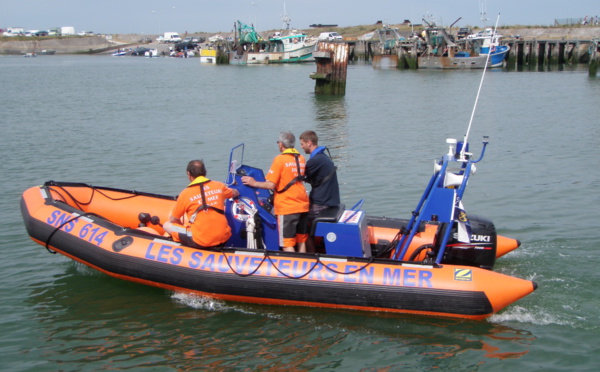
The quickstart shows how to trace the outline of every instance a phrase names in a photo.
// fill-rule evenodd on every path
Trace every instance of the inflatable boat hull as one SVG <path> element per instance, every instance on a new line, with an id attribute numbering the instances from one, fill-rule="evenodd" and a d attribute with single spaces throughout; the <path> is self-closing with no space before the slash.
<path id="1" fill-rule="evenodd" d="M 172 207 L 175 199 L 171 197 L 107 188 L 92 188 L 78 184 L 64 184 L 60 187 L 44 186 L 32 187 L 24 192 L 21 202 L 21 209 L 27 231 L 31 238 L 52 252 L 57 252 L 114 277 L 179 292 L 189 292 L 225 300 L 265 304 L 311 306 L 372 311 L 382 311 L 477 319 L 484 319 L 535 290 L 536 283 L 475 267 L 445 264 L 440 265 L 375 258 L 348 257 L 336 255 L 315 255 L 230 247 L 217 250 L 192 249 L 162 237 L 162 230 L 159 224 L 137 229 L 139 212 L 147 212 L 152 215 L 167 216 Z"/>

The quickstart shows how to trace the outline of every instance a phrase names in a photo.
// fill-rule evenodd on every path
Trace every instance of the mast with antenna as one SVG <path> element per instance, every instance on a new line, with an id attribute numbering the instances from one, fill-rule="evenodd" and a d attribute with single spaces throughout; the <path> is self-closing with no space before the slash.
<path id="1" fill-rule="evenodd" d="M 285 29 L 288 30 L 289 30 L 289 25 L 290 27 L 291 20 L 287 14 L 286 9 L 286 5 L 284 2 L 284 13 L 282 16 L 282 20 L 285 26 Z"/>
<path id="2" fill-rule="evenodd" d="M 483 27 L 485 30 L 486 25 L 486 21 L 490 20 L 487 17 L 487 8 L 485 0 L 482 1 L 481 0 L 479 4 L 480 10 L 480 14 L 481 18 L 480 19 L 483 23 Z"/>

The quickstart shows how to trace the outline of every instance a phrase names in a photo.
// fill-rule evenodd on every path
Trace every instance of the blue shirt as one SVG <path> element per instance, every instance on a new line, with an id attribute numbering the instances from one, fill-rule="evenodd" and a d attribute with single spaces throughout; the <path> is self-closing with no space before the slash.
<path id="1" fill-rule="evenodd" d="M 309 197 L 311 204 L 327 206 L 336 206 L 340 204 L 340 196 L 339 187 L 336 170 L 334 163 L 324 151 L 325 147 L 319 146 L 311 154 L 309 159 L 306 164 L 306 181 L 312 185 Z"/>

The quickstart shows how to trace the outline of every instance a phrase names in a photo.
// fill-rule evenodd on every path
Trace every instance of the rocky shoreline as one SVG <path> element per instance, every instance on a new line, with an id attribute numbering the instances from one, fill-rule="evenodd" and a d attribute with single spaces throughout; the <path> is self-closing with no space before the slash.
<path id="1" fill-rule="evenodd" d="M 52 50 L 59 54 L 81 54 L 108 53 L 117 48 L 143 46 L 159 49 L 159 53 L 163 51 L 168 51 L 170 45 L 153 43 L 149 44 L 144 44 L 139 41 L 149 36 L 133 35 L 113 35 L 110 39 L 102 36 L 78 37 L 72 37 L 26 40 L 14 40 L 8 37 L 0 37 L 0 54 L 9 54 L 38 53 L 44 50 Z M 516 37 L 525 40 L 579 40 L 588 41 L 600 38 L 600 27 L 585 26 L 587 27 L 558 27 L 554 28 L 548 27 L 515 27 L 499 28 L 499 32 L 507 38 Z M 318 31 L 312 30 L 302 30 L 309 35 Z M 233 36 L 226 33 L 218 33 L 224 36 Z M 206 38 L 211 35 L 202 34 Z M 155 36 L 150 38 L 155 41 Z"/>

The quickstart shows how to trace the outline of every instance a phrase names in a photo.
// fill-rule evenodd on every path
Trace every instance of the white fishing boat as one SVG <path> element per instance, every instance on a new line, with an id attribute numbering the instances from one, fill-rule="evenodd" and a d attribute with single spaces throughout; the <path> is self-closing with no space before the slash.
<path id="1" fill-rule="evenodd" d="M 237 23 L 237 40 L 236 46 L 229 56 L 229 64 L 261 64 L 284 63 L 314 62 L 313 52 L 317 43 L 317 39 L 308 37 L 307 35 L 290 28 L 290 20 L 285 14 L 283 18 L 285 28 L 281 31 L 269 36 L 268 38 L 264 38 L 255 31 L 254 27 L 245 24 L 238 20 Z"/>
<path id="2" fill-rule="evenodd" d="M 152 48 L 154 49 L 150 49 L 144 52 L 144 56 L 147 57 L 157 57 L 159 56 L 158 49 L 156 48 Z"/>

